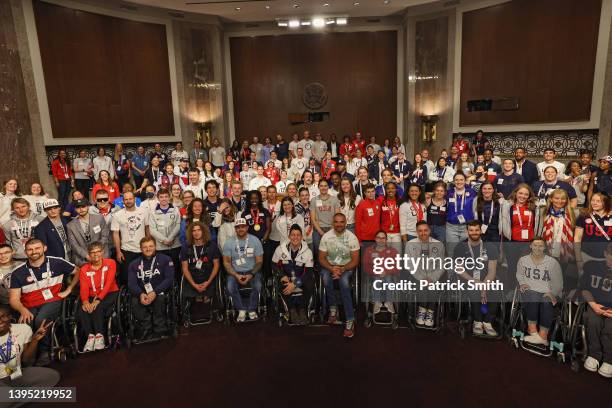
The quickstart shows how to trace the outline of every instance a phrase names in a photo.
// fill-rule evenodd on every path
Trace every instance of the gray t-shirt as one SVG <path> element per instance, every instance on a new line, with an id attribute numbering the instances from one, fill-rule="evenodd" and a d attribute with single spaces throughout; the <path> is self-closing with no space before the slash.
<path id="1" fill-rule="evenodd" d="M 244 273 L 252 271 L 255 265 L 255 256 L 263 256 L 263 248 L 258 238 L 252 235 L 248 234 L 246 239 L 240 239 L 236 237 L 232 237 L 227 239 L 223 246 L 223 256 L 229 256 L 231 259 L 233 269 L 239 273 Z"/>
<path id="2" fill-rule="evenodd" d="M 335 214 L 338 207 L 340 207 L 340 203 L 337 197 L 330 195 L 324 200 L 321 195 L 319 195 L 311 199 L 310 205 L 311 211 L 316 211 L 316 218 L 321 228 L 329 228 L 332 226 L 333 218 Z"/>

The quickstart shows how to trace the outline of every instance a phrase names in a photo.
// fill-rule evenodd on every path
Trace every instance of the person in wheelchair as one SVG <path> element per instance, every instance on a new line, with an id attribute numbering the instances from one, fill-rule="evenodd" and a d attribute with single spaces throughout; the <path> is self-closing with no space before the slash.
<path id="1" fill-rule="evenodd" d="M 303 238 L 302 228 L 299 225 L 295 224 L 290 227 L 289 234 L 289 240 L 282 243 L 276 249 L 272 258 L 272 263 L 278 266 L 279 272 L 277 277 L 281 290 L 282 297 L 289 308 L 290 320 L 293 323 L 304 325 L 308 323 L 307 309 L 309 301 L 314 290 L 314 262 L 312 252 Z"/>
<path id="2" fill-rule="evenodd" d="M 105 348 L 104 331 L 104 321 L 109 312 L 116 303 L 119 289 L 116 280 L 116 264 L 114 260 L 109 258 L 104 258 L 105 245 L 101 242 L 94 242 L 88 245 L 88 262 L 81 267 L 79 276 L 81 307 L 78 311 L 78 318 L 82 331 L 87 334 L 87 340 L 82 352 L 90 352 L 96 350 L 101 350 Z"/>
<path id="3" fill-rule="evenodd" d="M 602 377 L 612 378 L 612 243 L 608 243 L 604 251 L 605 261 L 589 261 L 584 264 L 584 271 L 579 285 L 583 299 L 588 305 L 584 318 L 587 334 L 587 345 L 588 355 L 584 364 L 585 369 L 593 372 L 597 371 Z"/>
<path id="4" fill-rule="evenodd" d="M 481 263 L 473 262 L 473 268 L 463 267 L 461 273 L 457 270 L 459 277 L 467 281 L 471 281 L 475 283 L 496 281 L 497 267 L 497 261 L 499 257 L 499 251 L 496 243 L 482 241 L 482 234 L 481 223 L 475 219 L 467 223 L 467 233 L 468 239 L 458 244 L 454 250 L 454 258 L 472 259 L 476 260 L 480 257 Z M 493 298 L 494 292 L 483 289 L 484 290 L 467 290 L 465 291 L 471 304 L 471 310 L 473 321 L 472 331 L 474 335 L 481 335 L 485 334 L 490 337 L 497 337 L 498 333 L 492 325 L 492 322 L 497 313 L 498 304 Z"/>
<path id="5" fill-rule="evenodd" d="M 393 281 L 398 272 L 395 268 L 388 270 L 385 268 L 381 273 L 374 272 L 375 259 L 383 258 L 395 258 L 398 253 L 396 248 L 389 246 L 387 242 L 387 233 L 381 229 L 375 236 L 375 245 L 367 245 L 363 255 L 363 259 L 364 271 L 369 274 L 369 281 L 367 287 L 370 294 L 369 298 L 373 300 L 373 306 L 372 315 L 377 315 L 381 312 L 381 308 L 385 307 L 389 313 L 394 314 L 396 313 L 393 300 L 393 293 L 388 290 L 375 290 L 372 284 L 374 280 L 381 280 L 387 283 Z"/>
<path id="6" fill-rule="evenodd" d="M 130 263 L 128 271 L 128 287 L 132 297 L 131 301 L 133 314 L 139 325 L 140 333 L 139 341 L 145 341 L 155 337 L 162 337 L 168 333 L 167 317 L 165 308 L 168 296 L 174 281 L 174 268 L 172 260 L 169 256 L 156 253 L 156 243 L 154 238 L 145 235 L 140 241 L 140 248 L 142 255 Z"/>
<path id="7" fill-rule="evenodd" d="M 248 233 L 248 227 L 246 219 L 242 218 L 237 218 L 234 223 L 236 232 L 236 236 L 227 239 L 223 248 L 223 262 L 227 275 L 227 289 L 232 299 L 234 308 L 238 311 L 237 322 L 244 322 L 248 311 L 249 320 L 258 320 L 257 309 L 259 301 L 259 297 L 262 287 L 261 270 L 263 263 L 263 248 L 260 240 L 255 236 Z M 251 288 L 250 302 L 246 308 L 243 304 L 242 298 L 239 291 L 240 287 L 245 287 L 250 284 Z"/>
<path id="8" fill-rule="evenodd" d="M 44 320 L 52 321 L 58 318 L 61 310 L 62 300 L 70 294 L 78 282 L 76 275 L 78 268 L 73 264 L 61 258 L 45 256 L 46 247 L 40 239 L 32 238 L 25 243 L 25 252 L 28 258 L 26 262 L 14 270 L 11 275 L 11 286 L 9 297 L 11 307 L 20 314 L 18 323 L 26 323 L 32 325 L 34 330 L 38 330 Z M 47 335 L 41 341 L 41 350 L 36 364 L 40 366 L 47 365 L 50 361 L 49 353 L 43 351 L 49 350 L 49 336 Z M 66 289 L 62 290 L 65 275 L 74 275 Z"/>
<path id="9" fill-rule="evenodd" d="M 546 243 L 542 237 L 535 237 L 530 244 L 531 253 L 520 258 L 517 264 L 516 276 L 521 294 L 521 303 L 525 312 L 528 325 L 528 334 L 523 340 L 529 343 L 539 345 L 549 345 L 548 334 L 554 319 L 554 307 L 557 303 L 563 289 L 563 278 L 560 266 L 556 259 L 545 254 Z"/>
<path id="10" fill-rule="evenodd" d="M 417 238 L 411 240 L 407 242 L 405 250 L 406 255 L 415 259 L 420 258 L 424 260 L 428 259 L 439 259 L 439 262 L 433 262 L 429 265 L 416 269 L 413 273 L 413 277 L 417 282 L 426 281 L 429 283 L 434 283 L 438 281 L 444 272 L 443 266 L 444 246 L 441 242 L 431 237 L 431 230 L 426 220 L 421 220 L 416 223 L 416 228 Z M 418 306 L 416 318 L 416 324 L 420 326 L 433 327 L 435 320 L 434 312 L 436 305 L 433 299 L 437 300 L 438 292 L 426 289 L 419 292 L 417 300 Z"/>
<path id="11" fill-rule="evenodd" d="M 333 281 L 338 279 L 346 320 L 343 336 L 351 339 L 354 335 L 354 311 L 350 280 L 355 268 L 359 265 L 359 254 L 360 246 L 359 241 L 355 235 L 346 229 L 346 216 L 342 213 L 336 213 L 333 218 L 333 228 L 325 233 L 320 240 L 318 257 L 321 268 L 321 274 L 325 288 L 327 304 L 329 308 L 328 324 L 334 324 L 337 319 L 337 303 L 334 288 Z"/>
<path id="12" fill-rule="evenodd" d="M 188 226 L 187 231 L 187 243 L 182 248 L 180 253 L 181 269 L 184 276 L 184 280 L 182 289 L 184 298 L 195 298 L 198 302 L 211 303 L 216 287 L 216 278 L 219 272 L 221 256 L 216 243 L 211 240 L 209 228 L 199 221 L 195 221 Z"/>

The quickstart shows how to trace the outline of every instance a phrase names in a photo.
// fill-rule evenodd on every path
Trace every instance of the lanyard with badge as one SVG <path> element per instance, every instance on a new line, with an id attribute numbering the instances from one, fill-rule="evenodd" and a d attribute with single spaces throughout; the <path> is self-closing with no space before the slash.
<path id="1" fill-rule="evenodd" d="M 63 171 L 65 180 L 66 179 L 69 179 L 69 168 L 67 163 L 63 163 L 65 164 L 63 166 L 61 161 L 59 161 L 59 165 L 61 170 Z"/>
<path id="2" fill-rule="evenodd" d="M 198 254 L 196 245 L 193 245 L 193 250 L 196 263 L 195 266 L 196 269 L 201 270 L 203 265 L 203 259 L 206 248 L 203 245 L 202 249 L 202 253 Z"/>
<path id="3" fill-rule="evenodd" d="M 592 213 L 590 216 L 590 217 L 593 221 L 597 229 L 599 229 L 608 242 L 609 240 L 610 242 L 610 238 L 609 236 L 604 229 L 599 223 L 593 215 Z M 605 226 L 605 221 L 604 224 Z"/>
<path id="4" fill-rule="evenodd" d="M 488 258 L 486 251 L 484 247 L 484 244 L 481 240 L 479 243 L 479 257 L 485 262 L 487 262 Z M 480 280 L 481 277 L 481 273 L 485 270 L 481 268 L 475 268 L 473 271 L 473 278 L 476 280 Z M 472 259 L 474 260 L 476 259 L 472 247 L 468 241 L 467 245 Z"/>
<path id="5" fill-rule="evenodd" d="M 90 271 L 85 274 L 90 278 L 90 280 L 93 292 L 97 294 L 97 289 L 94 280 L 94 276 L 96 271 Z M 106 272 L 108 270 L 108 266 L 104 265 L 106 266 L 102 266 L 101 270 L 100 289 L 102 290 L 104 287 Z"/>
<path id="6" fill-rule="evenodd" d="M 522 215 L 520 209 L 517 204 L 515 206 L 516 210 L 516 214 L 518 219 L 521 231 L 521 239 L 525 240 L 529 239 L 529 230 L 531 226 L 532 220 L 532 212 L 529 210 L 525 210 Z M 529 216 L 527 224 L 525 228 L 523 226 L 523 221 L 522 216 L 527 215 Z"/>
<path id="7" fill-rule="evenodd" d="M 152 260 L 151 265 L 149 270 L 145 271 L 144 270 L 144 259 L 141 260 L 140 264 L 140 268 L 142 275 L 142 281 L 144 284 L 144 286 L 146 294 L 153 292 L 153 288 L 151 284 L 151 278 L 149 278 L 149 282 L 145 282 L 145 272 L 151 272 L 151 274 L 155 267 L 156 255 Z"/>
<path id="8" fill-rule="evenodd" d="M 46 275 L 44 289 L 42 289 L 42 295 L 45 301 L 52 299 L 54 296 L 49 288 L 49 284 L 51 276 L 51 273 L 49 259 L 47 259 L 46 264 L 46 271 L 42 275 L 43 279 Z M 41 290 L 41 288 L 35 274 L 31 268 L 28 268 L 31 277 L 36 286 L 37 290 Z"/>
<path id="9" fill-rule="evenodd" d="M 455 190 L 455 195 L 454 197 L 449 199 L 449 202 L 453 202 L 454 203 L 455 211 L 456 215 L 457 213 L 457 218 L 460 224 L 464 224 L 466 221 L 464 215 L 459 212 L 463 212 L 465 202 L 465 198 L 467 194 L 467 193 L 464 189 L 463 194 L 460 195 L 461 199 L 461 204 L 459 208 L 457 202 L 457 197 L 460 197 L 459 196 Z"/>
<path id="10" fill-rule="evenodd" d="M 389 212 L 390 222 L 389 230 L 394 232 L 395 227 L 394 223 L 394 219 L 397 207 L 397 205 L 395 201 L 394 200 L 393 205 L 389 205 L 391 204 L 385 199 L 385 201 L 387 208 Z"/>
<path id="11" fill-rule="evenodd" d="M 249 239 L 247 236 L 246 242 L 244 248 L 242 248 L 241 249 L 239 240 L 237 240 L 236 247 L 236 251 L 238 255 L 238 259 L 236 261 L 236 265 L 239 266 L 246 264 L 246 258 L 252 256 L 254 252 L 254 249 L 249 247 Z"/>
<path id="12" fill-rule="evenodd" d="M 7 376 L 10 376 L 11 379 L 15 379 L 22 376 L 21 369 L 19 366 L 12 368 L 8 366 L 9 362 L 13 359 L 12 352 L 12 347 L 13 343 L 12 334 L 9 329 L 7 340 L 4 347 L 0 347 L 0 363 L 5 364 L 4 370 Z"/>
<path id="13" fill-rule="evenodd" d="M 495 207 L 493 201 L 491 201 L 490 206 L 490 212 L 488 221 L 485 225 L 485 223 L 481 224 L 481 233 L 484 234 L 486 233 L 488 228 L 492 221 L 493 216 Z M 483 211 L 483 216 L 484 214 L 484 209 Z"/>
<path id="14" fill-rule="evenodd" d="M 417 216 L 417 221 L 420 221 L 424 219 L 424 212 L 422 207 L 420 203 L 410 200 L 410 202 L 412 210 L 413 215 Z"/>

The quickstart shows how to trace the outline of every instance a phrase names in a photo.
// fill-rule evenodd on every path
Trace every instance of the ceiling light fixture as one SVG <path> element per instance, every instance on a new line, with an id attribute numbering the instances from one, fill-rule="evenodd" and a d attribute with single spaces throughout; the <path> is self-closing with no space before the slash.
<path id="1" fill-rule="evenodd" d="M 384 5 L 388 5 L 390 2 L 390 0 L 384 0 L 383 3 Z"/>
<path id="2" fill-rule="evenodd" d="M 361 4 L 358 2 L 354 2 L 353 4 L 354 6 L 358 6 Z"/>
<path id="3" fill-rule="evenodd" d="M 298 4 L 293 4 L 293 8 L 297 8 L 296 9 L 300 7 L 300 5 Z"/>
<path id="4" fill-rule="evenodd" d="M 236 11 L 240 11 L 242 9 L 240 7 L 236 7 L 235 9 Z"/>
<path id="5" fill-rule="evenodd" d="M 326 26 L 327 25 L 335 24 L 336 22 L 334 18 L 327 18 L 325 22 Z"/>
<path id="6" fill-rule="evenodd" d="M 317 28 L 320 28 L 325 26 L 325 20 L 322 18 L 314 18 L 312 21 L 313 26 Z"/>
<path id="7" fill-rule="evenodd" d="M 304 20 L 300 22 L 301 26 L 310 26 L 312 24 L 310 20 Z"/>
<path id="8" fill-rule="evenodd" d="M 267 4 L 265 7 L 266 10 L 269 10 L 270 8 L 269 4 L 268 6 Z"/>
<path id="9" fill-rule="evenodd" d="M 339 17 L 341 18 L 336 18 L 336 24 L 339 25 L 347 25 L 347 18 L 345 17 Z"/>
<path id="10" fill-rule="evenodd" d="M 290 20 L 288 24 L 290 28 L 295 28 L 299 27 L 300 23 L 300 21 L 298 20 Z"/>
<path id="11" fill-rule="evenodd" d="M 279 27 L 288 27 L 288 25 L 289 25 L 287 21 L 278 21 L 277 24 Z"/>
<path id="12" fill-rule="evenodd" d="M 324 2 L 323 7 L 328 7 L 329 5 L 329 3 L 325 3 Z"/>

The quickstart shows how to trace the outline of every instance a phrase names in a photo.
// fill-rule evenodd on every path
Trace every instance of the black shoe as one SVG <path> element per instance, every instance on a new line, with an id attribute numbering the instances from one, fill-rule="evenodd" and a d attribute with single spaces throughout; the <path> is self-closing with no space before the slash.
<path id="1" fill-rule="evenodd" d="M 289 312 L 290 318 L 290 323 L 295 324 L 301 324 L 300 322 L 300 318 L 296 309 L 292 308 Z"/>
<path id="2" fill-rule="evenodd" d="M 307 325 L 309 322 L 308 316 L 306 312 L 306 310 L 300 308 L 298 311 L 300 324 L 305 325 Z"/>
<path id="3" fill-rule="evenodd" d="M 148 329 L 143 329 L 143 330 L 140 336 L 138 337 L 137 342 L 143 342 L 149 340 L 151 337 L 151 330 L 147 328 Z"/>

